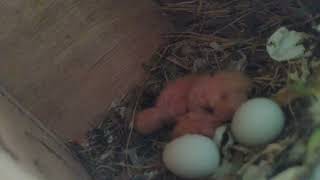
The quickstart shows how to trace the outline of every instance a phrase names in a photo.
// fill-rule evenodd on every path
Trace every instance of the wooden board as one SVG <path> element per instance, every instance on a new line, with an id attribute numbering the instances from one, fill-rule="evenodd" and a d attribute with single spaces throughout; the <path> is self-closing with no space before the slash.
<path id="1" fill-rule="evenodd" d="M 149 59 L 160 43 L 161 33 L 165 32 L 167 27 L 160 14 L 150 0 L 96 0 L 92 1 L 84 0 L 0 0 L 0 84 L 16 97 L 18 101 L 52 129 L 58 131 L 61 135 L 72 138 L 83 136 L 91 124 L 101 119 L 102 115 L 114 99 L 122 96 L 139 80 L 143 77 L 141 63 Z"/>
<path id="2" fill-rule="evenodd" d="M 5 180 L 57 180 L 90 180 L 90 177 L 80 163 L 76 160 L 62 141 L 49 131 L 35 118 L 22 107 L 11 97 L 0 88 L 0 167 L 1 171 L 0 175 L 0 179 Z"/>

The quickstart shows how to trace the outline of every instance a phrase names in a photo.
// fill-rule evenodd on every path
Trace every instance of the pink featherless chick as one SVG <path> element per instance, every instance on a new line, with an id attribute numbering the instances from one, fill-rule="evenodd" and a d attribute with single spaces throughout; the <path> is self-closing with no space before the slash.
<path id="1" fill-rule="evenodd" d="M 249 78 L 240 72 L 234 72 L 222 71 L 224 72 L 219 72 L 212 76 L 208 75 L 202 78 L 196 82 L 190 91 L 189 98 L 189 107 L 190 111 L 203 111 L 211 113 L 220 121 L 225 121 L 230 120 L 233 116 L 235 112 L 241 104 L 247 100 L 247 95 L 251 87 L 251 82 Z"/>
<path id="2" fill-rule="evenodd" d="M 177 124 L 176 124 L 172 133 L 172 138 L 176 138 L 187 134 L 200 134 L 212 138 L 214 134 L 216 128 L 220 126 L 220 125 L 224 122 L 219 119 L 211 114 L 206 112 L 202 112 L 198 111 L 200 112 L 190 112 L 177 118 Z"/>
<path id="3" fill-rule="evenodd" d="M 168 83 L 164 90 L 160 94 L 160 95 L 157 99 L 155 106 L 144 110 L 144 111 L 138 113 L 135 118 L 135 128 L 139 133 L 144 134 L 150 134 L 160 129 L 165 125 L 174 123 L 176 117 L 181 115 L 187 113 L 188 109 L 188 98 L 190 90 L 193 85 L 199 78 L 197 75 L 189 75 L 184 77 Z"/>

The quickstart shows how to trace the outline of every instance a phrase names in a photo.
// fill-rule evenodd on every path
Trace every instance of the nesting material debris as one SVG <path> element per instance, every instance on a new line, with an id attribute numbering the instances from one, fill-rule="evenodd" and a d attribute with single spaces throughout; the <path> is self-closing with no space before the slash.
<path id="1" fill-rule="evenodd" d="M 289 30 L 285 27 L 281 27 L 275 32 L 273 34 L 268 40 L 267 45 L 267 51 L 271 58 L 279 62 L 284 61 L 302 59 L 311 55 L 314 47 L 314 45 L 311 45 L 307 46 L 306 44 L 308 39 L 309 41 L 310 37 L 311 36 L 307 34 L 302 32 L 297 32 L 293 30 Z"/>
<path id="2" fill-rule="evenodd" d="M 271 180 L 297 180 L 303 177 L 304 173 L 305 174 L 307 170 L 307 168 L 303 166 L 298 166 L 294 167 L 291 167 L 282 172 L 275 176 L 276 177 L 271 178 Z"/>
<path id="3" fill-rule="evenodd" d="M 320 24 L 314 24 L 313 27 L 313 29 L 320 33 Z"/>

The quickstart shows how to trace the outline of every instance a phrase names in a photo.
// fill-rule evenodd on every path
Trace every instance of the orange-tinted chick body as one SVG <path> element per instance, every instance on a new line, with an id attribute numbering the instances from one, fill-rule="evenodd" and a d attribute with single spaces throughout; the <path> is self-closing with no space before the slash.
<path id="1" fill-rule="evenodd" d="M 177 118 L 177 124 L 176 124 L 172 133 L 172 137 L 175 138 L 188 134 L 199 134 L 210 137 L 213 137 L 216 128 L 220 126 L 223 122 L 222 120 L 216 118 L 216 117 L 209 113 L 203 112 L 190 112 Z"/>
<path id="2" fill-rule="evenodd" d="M 215 129 L 226 121 L 232 118 L 233 115 L 240 105 L 247 100 L 247 94 L 251 86 L 250 79 L 240 72 L 219 72 L 213 76 L 207 75 L 198 76 L 192 75 L 181 78 L 169 83 L 165 89 L 163 90 L 158 98 L 155 106 L 138 113 L 135 119 L 135 128 L 139 133 L 146 134 L 150 134 L 160 129 L 167 124 L 176 124 L 172 133 L 173 137 L 178 137 L 185 134 L 200 134 L 211 137 L 214 133 Z"/>
<path id="3" fill-rule="evenodd" d="M 171 124 L 175 122 L 175 118 L 188 112 L 188 98 L 191 87 L 193 86 L 199 77 L 195 75 L 190 75 L 184 77 L 168 83 L 168 84 L 157 99 L 156 104 L 154 107 L 145 110 L 137 114 L 135 118 L 135 129 L 139 132 L 143 134 L 149 134 L 154 132 L 160 129 L 166 124 Z"/>

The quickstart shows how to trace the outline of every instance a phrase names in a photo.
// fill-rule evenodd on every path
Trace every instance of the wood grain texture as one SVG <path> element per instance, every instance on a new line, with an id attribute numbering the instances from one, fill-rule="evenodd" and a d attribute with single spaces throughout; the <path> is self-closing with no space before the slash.
<path id="1" fill-rule="evenodd" d="M 139 80 L 143 77 L 143 71 L 140 64 L 149 59 L 160 43 L 160 35 L 168 29 L 162 18 L 150 0 L 141 0 L 137 1 L 125 0 L 0 0 L 0 83 L 37 117 L 45 122 L 51 129 L 56 130 L 66 137 L 77 138 L 83 135 L 93 122 L 97 121 L 115 98 L 120 97 Z"/>
<path id="2" fill-rule="evenodd" d="M 0 172 L 0 179 L 8 179 L 43 180 L 92 180 L 85 170 L 81 165 L 78 160 L 74 158 L 72 153 L 68 149 L 61 140 L 49 131 L 35 118 L 22 107 L 11 97 L 0 88 L 0 144 L 1 170 L 6 172 Z"/>

